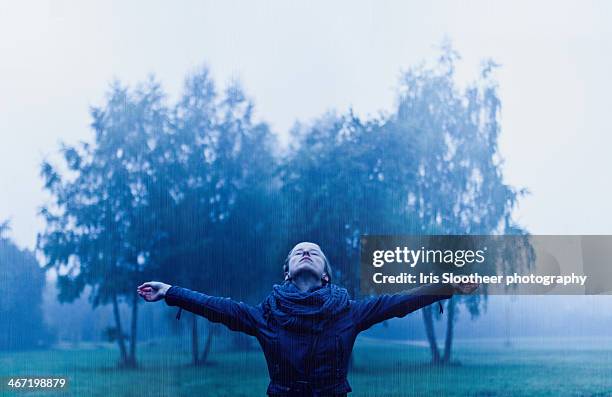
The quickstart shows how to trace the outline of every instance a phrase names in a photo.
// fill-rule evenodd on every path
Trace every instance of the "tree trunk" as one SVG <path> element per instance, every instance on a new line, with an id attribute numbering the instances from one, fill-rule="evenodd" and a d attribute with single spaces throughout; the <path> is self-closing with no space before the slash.
<path id="1" fill-rule="evenodd" d="M 191 334 L 192 340 L 192 364 L 195 366 L 199 365 L 199 344 L 198 333 L 197 316 L 196 314 L 192 314 L 192 336 Z"/>
<path id="2" fill-rule="evenodd" d="M 447 323 L 445 343 L 443 362 L 446 364 L 449 364 L 451 359 L 452 345 L 454 329 L 455 309 L 456 305 L 455 301 L 452 297 L 448 300 L 447 309 Z"/>
<path id="3" fill-rule="evenodd" d="M 433 316 L 431 307 L 429 306 L 422 309 L 423 316 L 427 338 L 430 346 L 432 361 L 433 364 L 440 364 L 441 362 L 439 350 L 437 344 L 434 326 L 433 323 Z"/>
<path id="4" fill-rule="evenodd" d="M 204 365 L 206 363 L 211 351 L 213 337 L 216 332 L 216 324 L 210 323 L 209 324 L 209 330 L 202 355 L 200 359 L 200 365 Z"/>
<path id="5" fill-rule="evenodd" d="M 113 312 L 115 320 L 115 324 L 117 341 L 119 346 L 121 357 L 120 365 L 123 366 L 127 365 L 128 361 L 127 352 L 123 335 L 123 331 L 121 323 L 118 301 L 117 296 L 114 292 L 112 300 L 113 308 Z"/>
<path id="6" fill-rule="evenodd" d="M 130 367 L 137 367 L 136 354 L 137 332 L 137 323 L 138 305 L 139 301 L 138 299 L 138 295 L 135 291 L 133 296 L 132 313 L 131 323 L 130 342 L 130 355 L 128 363 Z"/>

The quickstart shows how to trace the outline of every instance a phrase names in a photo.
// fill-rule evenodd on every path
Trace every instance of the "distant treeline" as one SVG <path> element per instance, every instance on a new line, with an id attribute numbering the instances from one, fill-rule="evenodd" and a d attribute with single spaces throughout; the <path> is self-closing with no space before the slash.
<path id="1" fill-rule="evenodd" d="M 51 336 L 45 326 L 41 309 L 42 296 L 45 285 L 44 271 L 39 266 L 32 252 L 19 249 L 6 235 L 9 229 L 9 222 L 2 222 L 0 226 L 0 350 L 19 349 L 28 349 L 46 346 L 51 342 Z"/>

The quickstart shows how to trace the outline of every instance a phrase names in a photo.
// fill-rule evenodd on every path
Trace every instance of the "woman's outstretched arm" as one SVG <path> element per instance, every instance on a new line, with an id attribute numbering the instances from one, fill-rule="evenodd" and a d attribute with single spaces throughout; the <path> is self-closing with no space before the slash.
<path id="1" fill-rule="evenodd" d="M 355 301 L 354 320 L 359 331 L 365 330 L 377 323 L 396 317 L 403 317 L 408 314 L 421 308 L 441 300 L 450 298 L 454 293 L 471 293 L 477 286 L 458 285 L 448 284 L 428 284 L 407 291 L 395 294 L 386 294 L 361 300 Z"/>
<path id="2" fill-rule="evenodd" d="M 257 308 L 241 302 L 237 302 L 229 298 L 211 296 L 184 288 L 176 286 L 171 286 L 164 283 L 152 281 L 145 283 L 138 287 L 138 292 L 146 301 L 153 302 L 164 299 L 167 305 L 180 307 L 191 312 L 202 316 L 213 322 L 217 322 L 226 325 L 229 329 L 242 332 L 254 336 L 257 331 L 257 320 L 259 313 Z"/>

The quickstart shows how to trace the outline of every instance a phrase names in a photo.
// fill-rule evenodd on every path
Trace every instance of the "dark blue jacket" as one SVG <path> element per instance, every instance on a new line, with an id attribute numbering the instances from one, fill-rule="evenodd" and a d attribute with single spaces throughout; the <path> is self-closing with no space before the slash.
<path id="1" fill-rule="evenodd" d="M 253 306 L 226 298 L 210 296 L 184 288 L 173 286 L 167 291 L 165 299 L 168 305 L 179 307 L 204 317 L 211 321 L 222 323 L 232 330 L 240 331 L 257 338 L 265 355 L 271 381 L 267 390 L 269 396 L 325 396 L 344 395 L 352 390 L 347 380 L 347 369 L 350 356 L 357 335 L 375 324 L 394 317 L 402 317 L 416 310 L 440 300 L 450 298 L 452 294 L 452 286 L 431 284 L 419 287 L 403 293 L 382 295 L 361 300 L 350 300 L 349 310 L 345 311 L 320 333 L 299 333 L 288 331 L 272 321 L 266 321 L 262 304 Z"/>

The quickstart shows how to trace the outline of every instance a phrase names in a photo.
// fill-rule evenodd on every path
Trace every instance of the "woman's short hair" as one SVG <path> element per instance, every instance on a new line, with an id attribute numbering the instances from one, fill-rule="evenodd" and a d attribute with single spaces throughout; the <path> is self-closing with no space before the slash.
<path id="1" fill-rule="evenodd" d="M 324 263 L 324 270 L 328 277 L 328 282 L 332 282 L 332 269 L 329 261 L 323 251 L 321 249 L 321 253 L 323 257 Z M 289 251 L 289 252 L 287 256 L 283 265 L 283 274 L 288 272 L 289 268 L 289 261 L 295 247 Z"/>

